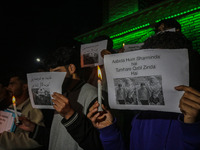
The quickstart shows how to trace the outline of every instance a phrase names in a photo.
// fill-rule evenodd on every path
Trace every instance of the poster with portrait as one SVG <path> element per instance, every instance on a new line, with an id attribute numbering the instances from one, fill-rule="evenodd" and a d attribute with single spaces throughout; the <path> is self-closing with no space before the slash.
<path id="1" fill-rule="evenodd" d="M 82 44 L 81 47 L 81 65 L 82 69 L 84 67 L 91 67 L 99 65 L 102 65 L 103 63 L 103 59 L 101 55 L 101 51 L 107 48 L 107 40 L 102 40 L 104 41 L 95 42 L 86 44 Z"/>
<path id="2" fill-rule="evenodd" d="M 55 92 L 62 93 L 62 84 L 66 75 L 66 72 L 39 72 L 37 73 L 31 73 L 27 74 L 29 95 L 31 102 L 33 108 L 46 109 L 53 109 L 53 104 L 51 95 Z"/>
<path id="3" fill-rule="evenodd" d="M 179 106 L 179 102 L 181 97 L 183 93 L 182 91 L 176 91 L 173 87 L 180 85 L 189 85 L 189 66 L 188 53 L 187 49 L 144 49 L 140 50 L 117 54 L 109 55 L 104 56 L 104 64 L 108 85 L 108 90 L 109 104 L 111 108 L 118 109 L 145 110 L 169 111 L 170 112 L 180 112 Z"/>

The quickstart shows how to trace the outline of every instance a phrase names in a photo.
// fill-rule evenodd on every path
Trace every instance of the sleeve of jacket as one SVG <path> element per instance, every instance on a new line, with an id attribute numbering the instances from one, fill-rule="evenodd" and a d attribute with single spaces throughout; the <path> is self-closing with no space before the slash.
<path id="1" fill-rule="evenodd" d="M 62 123 L 65 127 L 69 133 L 79 145 L 81 147 L 86 150 L 103 150 L 103 149 L 99 136 L 99 131 L 95 128 L 91 122 L 85 115 L 79 114 L 76 111 L 71 118 L 67 120 L 63 118 Z"/>
<path id="2" fill-rule="evenodd" d="M 196 122 L 197 123 L 188 124 L 184 123 L 181 118 L 183 117 L 181 115 L 179 118 L 179 123 L 183 133 L 183 139 L 184 149 L 191 150 L 199 150 L 200 148 L 200 121 Z"/>
<path id="3" fill-rule="evenodd" d="M 29 134 L 29 137 L 35 140 L 36 141 L 46 149 L 48 149 L 49 142 L 50 132 L 50 128 L 47 128 L 42 126 L 36 125 L 35 129 L 33 130 L 35 131 Z"/>
<path id="4" fill-rule="evenodd" d="M 30 133 L 29 136 L 31 138 L 38 142 L 38 143 L 44 147 L 44 149 L 48 149 L 49 142 L 50 132 L 52 122 L 54 113 L 54 110 L 43 109 L 42 112 L 44 116 L 44 121 L 45 127 L 40 125 L 36 125 L 36 126 L 33 132 Z"/>
<path id="5" fill-rule="evenodd" d="M 99 130 L 100 134 L 100 139 L 101 139 L 104 150 L 126 150 L 126 148 L 120 131 L 117 127 L 116 120 L 117 119 L 115 119 L 112 125 L 109 126 Z"/>

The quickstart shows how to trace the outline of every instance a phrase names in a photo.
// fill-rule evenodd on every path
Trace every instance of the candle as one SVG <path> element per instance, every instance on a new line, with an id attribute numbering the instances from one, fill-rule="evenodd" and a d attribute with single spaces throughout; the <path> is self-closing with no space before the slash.
<path id="1" fill-rule="evenodd" d="M 98 107 L 98 111 L 103 111 L 102 106 L 101 108 L 102 100 L 102 82 L 101 84 L 102 76 L 101 71 L 99 66 L 97 66 L 98 74 L 98 103 L 101 105 Z"/>
<path id="2" fill-rule="evenodd" d="M 123 49 L 125 45 L 125 44 L 124 42 L 123 45 Z"/>
<path id="3" fill-rule="evenodd" d="M 16 102 L 15 104 L 16 100 L 14 95 L 12 98 L 12 101 L 14 109 L 16 121 L 17 125 L 19 122 L 18 115 L 17 115 Z"/>

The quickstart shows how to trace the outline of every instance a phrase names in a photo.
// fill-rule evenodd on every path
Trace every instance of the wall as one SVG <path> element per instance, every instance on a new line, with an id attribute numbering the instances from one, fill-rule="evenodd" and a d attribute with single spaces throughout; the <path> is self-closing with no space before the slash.
<path id="1" fill-rule="evenodd" d="M 138 11 L 139 10 L 138 5 L 138 0 L 105 0 L 103 1 L 104 5 L 103 12 L 104 12 L 103 19 L 103 23 L 106 24 L 114 21 L 120 18 L 122 18 L 129 15 L 134 13 Z"/>
<path id="2" fill-rule="evenodd" d="M 143 42 L 146 38 L 154 34 L 153 27 L 155 23 L 163 19 L 171 18 L 175 18 L 180 23 L 182 27 L 182 31 L 188 39 L 192 40 L 194 49 L 200 52 L 200 34 L 198 33 L 200 29 L 200 0 L 187 1 L 189 0 L 168 0 L 148 8 L 141 10 L 129 15 L 106 24 L 103 26 L 85 34 L 79 36 L 75 38 L 75 39 L 84 43 L 89 43 L 94 37 L 105 34 L 110 36 L 113 40 L 114 44 L 114 48 L 117 49 L 121 48 L 123 43 L 128 44 L 134 44 Z"/>

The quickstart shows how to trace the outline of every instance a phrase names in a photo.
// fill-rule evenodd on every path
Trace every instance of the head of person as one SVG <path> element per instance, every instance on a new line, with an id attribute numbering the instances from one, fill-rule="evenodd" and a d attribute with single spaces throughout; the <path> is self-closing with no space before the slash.
<path id="1" fill-rule="evenodd" d="M 109 36 L 105 35 L 100 35 L 102 36 L 98 36 L 93 39 L 92 42 L 97 42 L 105 40 L 109 41 L 107 43 L 107 50 L 111 53 L 116 53 L 113 49 L 113 42 L 111 38 Z"/>
<path id="2" fill-rule="evenodd" d="M 24 72 L 17 72 L 12 74 L 11 73 L 10 78 L 7 89 L 9 91 L 10 95 L 11 96 L 15 96 L 15 97 L 19 102 L 23 102 L 25 100 L 29 97 L 28 92 L 27 77 L 26 73 Z"/>
<path id="3" fill-rule="evenodd" d="M 0 84 L 0 102 L 8 97 L 8 93 L 7 89 L 3 83 L 1 81 Z"/>
<path id="4" fill-rule="evenodd" d="M 119 90 L 121 87 L 122 89 L 122 84 L 120 82 L 118 85 Z"/>
<path id="5" fill-rule="evenodd" d="M 0 77 L 0 95 L 4 93 L 7 87 L 8 81 L 9 80 L 5 77 Z"/>
<path id="6" fill-rule="evenodd" d="M 157 23 L 156 22 L 155 29 L 155 33 L 161 32 L 167 30 L 174 28 L 175 28 L 175 31 L 178 32 L 180 31 L 181 33 L 181 26 L 179 22 L 175 19 L 173 18 L 169 18 L 171 19 L 166 19 L 162 20 Z"/>
<path id="7" fill-rule="evenodd" d="M 149 78 L 150 85 L 152 85 L 159 84 L 159 80 L 155 77 L 153 76 Z"/>
<path id="8" fill-rule="evenodd" d="M 143 89 L 145 87 L 145 83 L 142 82 L 140 85 Z"/>
<path id="9" fill-rule="evenodd" d="M 166 31 L 166 32 L 159 33 L 154 35 L 150 37 L 144 41 L 144 45 L 140 48 L 145 49 L 151 49 L 149 48 L 156 49 L 177 49 L 186 48 L 190 51 L 194 50 L 193 49 L 192 46 L 192 42 L 187 39 L 181 32 L 170 32 Z"/>
<path id="10" fill-rule="evenodd" d="M 125 84 L 126 82 L 126 87 L 132 87 L 133 85 L 133 83 L 131 79 L 127 78 L 126 77 Z"/>
<path id="11" fill-rule="evenodd" d="M 80 64 L 80 50 L 76 49 L 78 48 L 68 47 L 60 47 L 54 51 L 45 58 L 44 62 L 45 68 L 51 72 L 67 72 L 66 77 L 67 78 L 79 78 L 80 74 L 81 71 L 79 70 L 81 69 Z"/>

